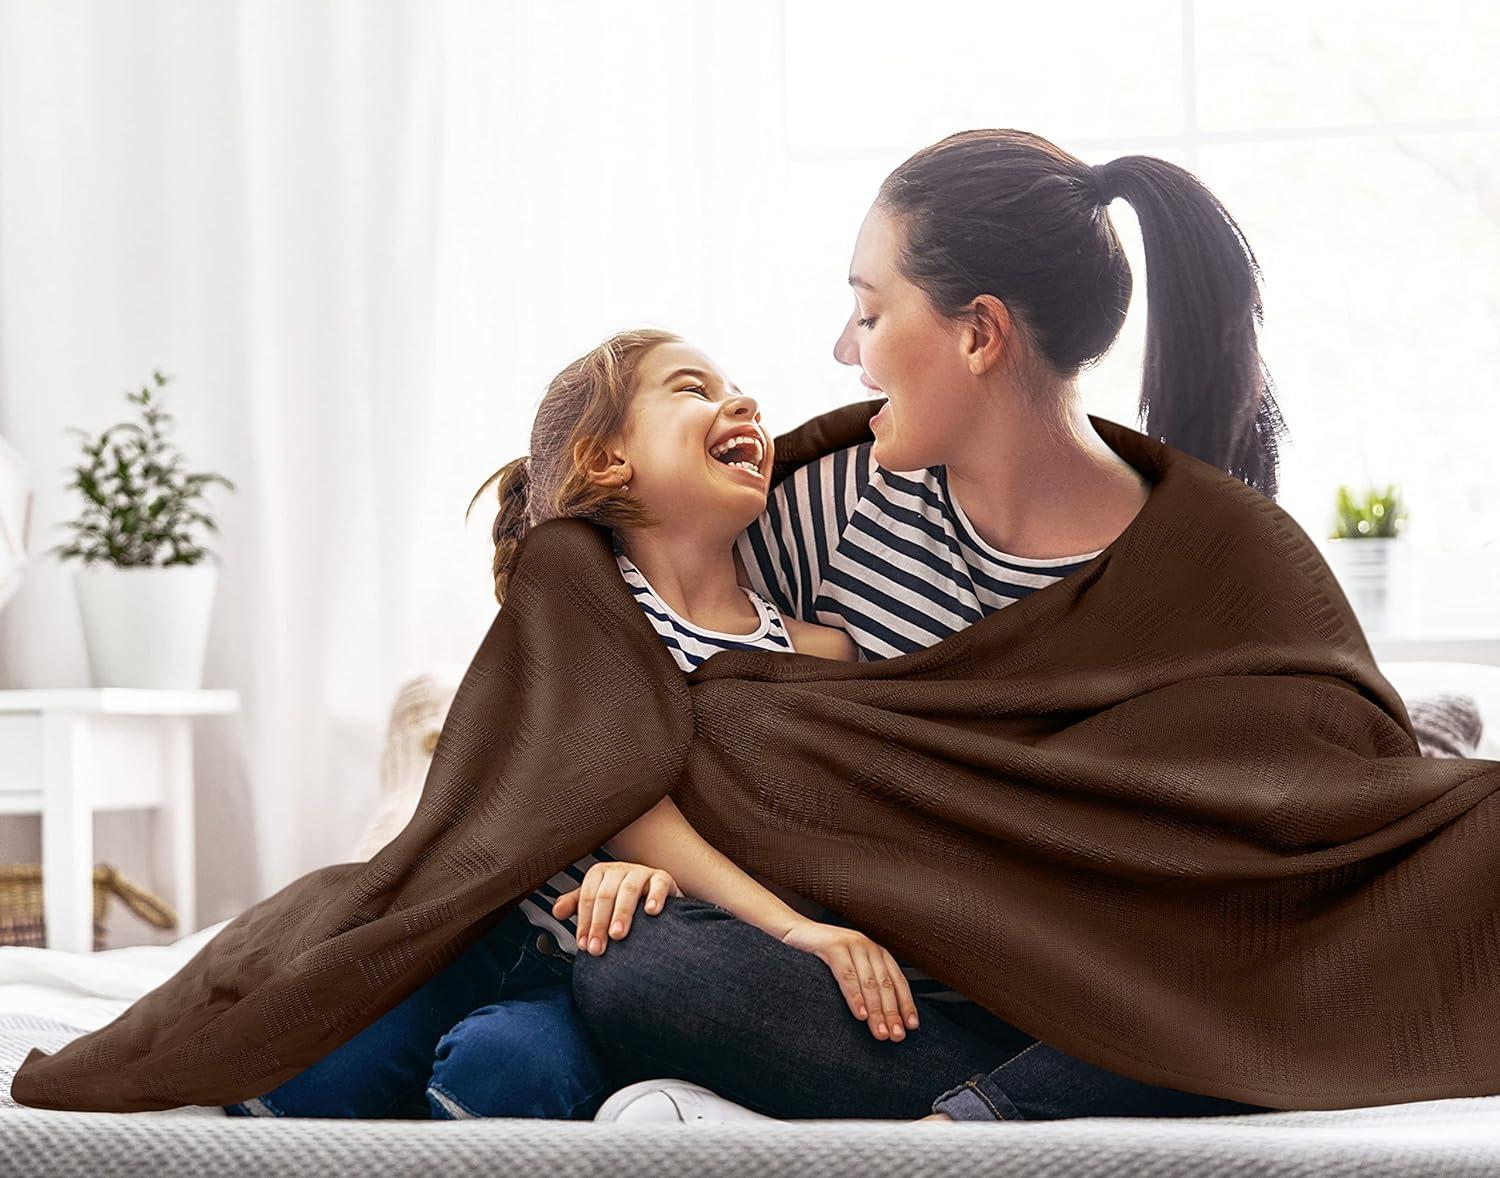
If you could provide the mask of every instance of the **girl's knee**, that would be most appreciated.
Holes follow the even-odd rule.
[[[523,995],[481,1007],[467,1015],[438,1040],[435,1051],[433,1073],[471,1066],[484,1067],[498,1059],[515,1066],[556,1057],[581,1031],[566,983],[560,982],[554,986],[540,987]]]
[[[568,1117],[576,1105],[606,1084],[605,1068],[575,1010],[565,982],[478,1009],[457,1024],[437,1042],[428,1093],[442,1096],[447,1115]]]

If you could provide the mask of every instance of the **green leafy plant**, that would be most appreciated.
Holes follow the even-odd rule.
[[[1338,539],[1395,537],[1401,525],[1407,519],[1394,485],[1387,485],[1384,494],[1377,494],[1373,488],[1367,490],[1362,503],[1356,499],[1349,486],[1341,485],[1337,488],[1336,527],[1329,538]]]
[[[123,567],[195,565],[209,554],[194,540],[191,530],[195,524],[217,532],[217,524],[198,505],[208,484],[218,483],[233,491],[234,484],[219,474],[184,472],[181,453],[166,439],[163,426],[176,419],[161,408],[156,395],[172,378],[153,371],[154,388],[144,385],[139,393],[125,392],[127,400],[140,406],[144,425],[127,421],[109,427],[96,439],[86,431],[72,426],[68,431],[82,435],[83,462],[71,468],[74,478],[64,489],[77,489],[85,502],[80,516],[61,525],[75,530],[71,541],[48,550],[62,559],[78,558],[87,563],[104,562]]]

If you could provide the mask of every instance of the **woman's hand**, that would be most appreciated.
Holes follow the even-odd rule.
[[[918,1028],[918,1016],[908,983],[898,964],[888,951],[857,930],[809,920],[795,923],[782,938],[783,942],[818,956],[832,971],[853,1014],[868,1023],[872,1034],[881,1039],[903,1040],[906,1028]]]
[[[560,895],[553,905],[551,914],[564,921],[577,910],[577,942],[580,951],[591,951],[595,956],[603,954],[609,935],[621,940],[626,936],[642,892],[646,892],[645,910],[652,915],[659,913],[668,895],[684,895],[669,872],[646,865],[616,860],[597,862],[588,869],[580,887]]]

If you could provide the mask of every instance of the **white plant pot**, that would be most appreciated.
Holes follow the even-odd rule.
[[[90,563],[75,571],[75,588],[90,665],[92,684],[96,687],[137,687],[187,689],[200,688],[209,626],[219,570],[215,562],[208,560],[192,565],[122,567],[106,563]]]
[[[1382,537],[1336,538],[1325,540],[1327,560],[1366,633],[1390,633],[1406,622],[1409,604],[1406,596],[1410,556],[1410,537]]]

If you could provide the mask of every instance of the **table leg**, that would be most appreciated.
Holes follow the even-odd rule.
[[[92,805],[88,783],[83,778],[83,742],[88,738],[84,720],[74,713],[42,712],[43,745],[42,768],[43,783],[42,842],[43,899],[47,947],[87,953],[93,950],[93,850]]]
[[[174,940],[197,931],[195,873],[195,807],[191,718],[185,717],[162,717],[159,724],[163,781],[163,803],[160,812],[157,842],[157,878],[168,881],[170,901],[179,918],[178,929],[171,935]]]

